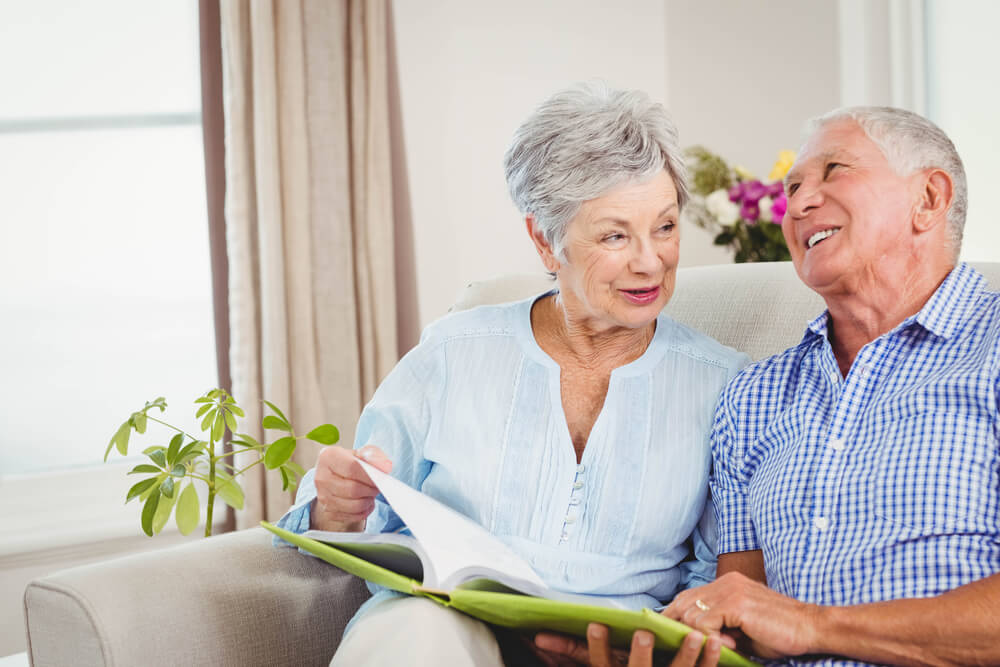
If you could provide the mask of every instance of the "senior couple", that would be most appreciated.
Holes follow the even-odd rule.
[[[913,113],[887,108],[840,109],[816,120],[785,182],[788,204],[783,230],[797,273],[828,305],[793,349],[749,366],[747,357],[661,314],[673,291],[679,251],[679,216],[689,196],[677,135],[663,108],[640,93],[582,85],[547,99],[518,129],[504,160],[508,186],[544,267],[556,277],[552,290],[526,300],[449,315],[431,325],[378,389],[360,418],[354,451],[328,447],[302,482],[295,506],[279,522],[288,530],[393,531],[402,527],[356,461],[359,456],[477,521],[521,554],[553,589],[605,597],[634,608],[654,607],[694,628],[675,656],[654,656],[650,634],[636,632],[629,653],[610,649],[605,628],[592,623],[585,641],[547,633],[525,638],[434,604],[377,587],[349,625],[332,664],[518,665],[543,664],[715,665],[723,644],[767,660],[832,664],[1000,664],[1000,301],[973,269],[957,262],[966,205],[965,173],[953,145],[937,127]]]

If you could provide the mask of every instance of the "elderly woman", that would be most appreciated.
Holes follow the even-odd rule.
[[[510,194],[524,215],[528,235],[556,285],[550,291],[522,301],[452,314],[434,323],[380,386],[360,418],[354,451],[326,448],[300,487],[297,504],[280,522],[288,530],[393,531],[402,526],[357,463],[357,455],[477,521],[530,563],[552,589],[608,597],[634,608],[658,606],[677,592],[714,578],[714,516],[705,510],[709,460],[708,437],[717,398],[724,385],[747,360],[740,354],[661,314],[674,289],[679,249],[679,216],[688,194],[676,133],[663,108],[641,93],[586,86],[559,93],[542,104],[519,128],[504,161]],[[498,642],[490,626],[425,600],[373,587],[374,594],[353,619],[332,664],[515,664],[507,641]]]

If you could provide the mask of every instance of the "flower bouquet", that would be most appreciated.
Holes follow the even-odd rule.
[[[795,155],[792,151],[782,150],[766,184],[741,167],[730,167],[722,158],[702,147],[696,146],[686,150],[692,185],[692,199],[686,212],[696,224],[715,234],[714,244],[733,247],[735,262],[779,261],[791,259],[781,229],[781,224],[787,205],[782,180],[794,161]]]

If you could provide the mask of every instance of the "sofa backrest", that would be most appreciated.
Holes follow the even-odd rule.
[[[824,301],[798,279],[791,262],[770,262],[689,267],[678,269],[676,289],[665,310],[670,316],[703,332],[757,360],[786,349],[800,341],[807,323],[823,311]],[[550,289],[554,283],[546,274],[531,275],[510,275],[472,283],[464,289],[452,309],[456,311],[479,305],[518,300]],[[994,291],[1000,291],[1000,262],[970,262],[972,266],[984,274]]]

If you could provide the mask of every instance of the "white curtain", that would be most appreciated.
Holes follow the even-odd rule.
[[[221,9],[226,137],[226,204],[233,394],[248,413],[244,426],[257,425],[249,434],[272,441],[280,434],[260,432],[263,398],[281,407],[300,435],[319,423],[332,422],[341,430],[341,442],[349,447],[360,408],[398,358],[394,253],[392,156],[389,107],[389,36],[387,0],[222,0]],[[246,494],[245,509],[236,516],[238,529],[283,514],[291,497],[281,491],[280,475],[259,465],[240,478]],[[295,459],[306,468],[312,467],[319,447],[300,439]]]

